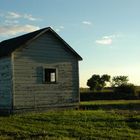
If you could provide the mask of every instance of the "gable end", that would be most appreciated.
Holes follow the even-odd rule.
[[[33,40],[39,37],[43,34],[49,32],[53,33],[53,35],[61,41],[64,45],[65,46],[66,46],[65,48],[71,52],[78,60],[82,60],[82,57],[73,49],[55,32],[52,28],[48,27],[46,28],[44,28],[30,33],[17,37],[3,41],[0,44],[0,57],[8,56],[9,55],[17,49],[24,45],[31,43]]]

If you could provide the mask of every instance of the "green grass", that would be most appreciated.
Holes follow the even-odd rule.
[[[82,102],[80,103],[85,105],[90,104],[97,104],[97,105],[101,104],[105,105],[106,104],[112,105],[113,104],[129,104],[133,103],[131,104],[139,103],[140,105],[140,100],[96,100],[96,101]]]
[[[81,102],[80,107],[81,109],[92,110],[90,109],[95,110],[99,109],[106,110],[111,110],[109,109],[117,110],[115,109],[122,110],[136,110],[140,111],[140,100],[98,100],[100,101],[96,100],[98,101]]]
[[[104,110],[100,108],[99,110],[77,110],[53,112],[43,113],[32,113],[16,115],[5,117],[0,117],[0,139],[35,139],[58,140],[90,140],[97,139],[105,140],[112,139],[116,140],[121,139],[128,139],[139,140],[140,136],[140,110],[124,110],[116,109],[112,108],[111,110]],[[84,102],[80,104],[83,106],[89,105],[114,104],[121,104],[121,105],[130,103],[135,105],[139,101],[97,101],[95,102]]]

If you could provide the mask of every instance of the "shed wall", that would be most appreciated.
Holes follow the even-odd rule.
[[[14,109],[28,108],[35,109],[40,108],[59,107],[64,106],[62,107],[71,106],[77,106],[79,103],[79,87],[78,66],[78,62],[77,58],[66,49],[66,46],[57,39],[51,32],[47,32],[47,33],[41,36],[28,45],[25,46],[15,51],[13,57],[14,55]],[[43,68],[56,68],[58,73],[57,74],[58,79],[56,84],[49,84],[43,83]]]
[[[1,58],[0,61],[0,110],[10,110],[12,106],[12,68],[11,61],[11,57],[3,57],[5,58]]]

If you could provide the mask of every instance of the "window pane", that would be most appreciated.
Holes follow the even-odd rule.
[[[51,76],[51,82],[55,82],[56,80],[56,78],[55,73],[51,73],[50,78]]]

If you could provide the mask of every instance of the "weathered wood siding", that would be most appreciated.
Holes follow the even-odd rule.
[[[6,109],[10,110],[12,106],[12,71],[11,62],[11,58],[9,57],[4,57],[6,58],[1,58],[0,61],[0,110],[6,110]]]
[[[78,61],[76,57],[72,54],[65,48],[63,43],[62,43],[51,33],[47,32],[47,33],[41,36],[28,45],[25,46],[15,51],[13,57],[14,55],[14,107],[15,109],[26,108],[32,108],[34,109],[42,107],[50,107],[69,106],[78,105],[79,101],[79,88],[78,65]],[[43,80],[43,67],[46,68],[56,68],[58,73],[58,79],[56,84],[46,84],[42,82]]]

